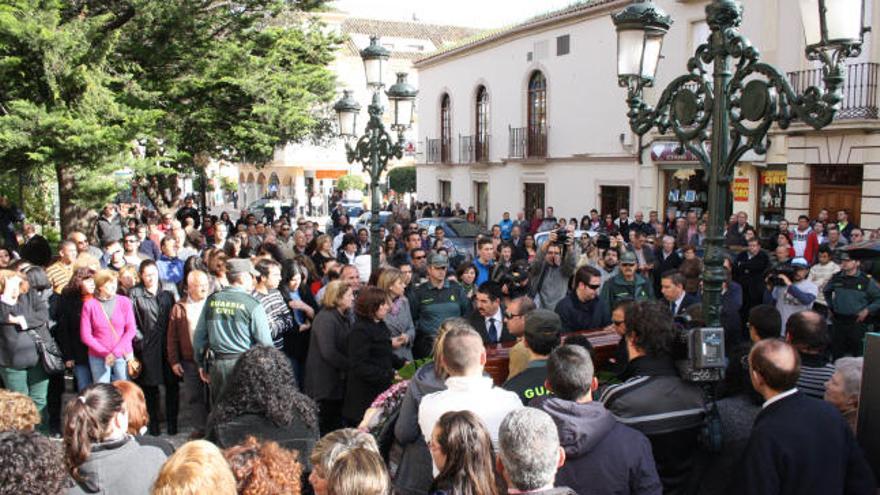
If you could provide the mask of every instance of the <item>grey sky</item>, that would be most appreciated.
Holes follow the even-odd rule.
[[[396,0],[336,0],[333,4],[338,9],[360,17],[395,20],[412,20],[414,15],[421,21],[428,23],[457,25],[484,28],[495,28],[519,22],[539,14],[561,8],[577,2],[573,0]]]

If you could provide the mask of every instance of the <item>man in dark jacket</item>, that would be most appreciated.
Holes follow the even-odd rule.
[[[593,392],[598,386],[590,353],[580,346],[564,345],[554,350],[549,356],[547,364],[547,387],[554,395],[532,401],[532,405],[548,413],[556,424],[566,456],[566,463],[556,474],[556,484],[570,487],[577,492],[599,495],[627,494],[634,495],[661,495],[662,489],[648,439],[641,433],[617,421],[601,402],[593,402]]]
[[[561,319],[563,332],[603,328],[607,326],[611,321],[609,308],[598,296],[601,285],[601,274],[596,268],[589,266],[583,266],[576,271],[574,277],[574,288],[569,291],[568,295],[556,305],[555,311]]]
[[[768,339],[756,343],[749,356],[750,374],[753,386],[764,399],[763,408],[756,419],[743,460],[740,475],[733,478],[740,486],[730,493],[767,494],[874,494],[876,489],[874,475],[846,422],[838,411],[829,403],[811,398],[798,391],[796,385],[801,365],[797,353],[790,345],[776,339]]]
[[[183,227],[186,227],[186,219],[191,218],[193,222],[193,228],[198,229],[200,225],[200,216],[198,211],[194,206],[194,201],[191,195],[184,200],[184,206],[177,211],[176,218],[180,222]]]
[[[504,383],[503,388],[516,393],[524,405],[528,405],[531,400],[547,394],[545,383],[547,375],[546,365],[548,356],[560,343],[560,334],[561,322],[559,316],[554,312],[544,309],[537,309],[526,316],[524,340],[529,353],[529,362],[526,369]]]
[[[695,481],[694,472],[695,461],[700,454],[698,438],[703,424],[705,406],[702,392],[699,387],[680,379],[671,355],[675,334],[672,318],[665,304],[655,301],[640,301],[632,304],[625,311],[625,339],[630,360],[622,376],[623,383],[607,387],[600,395],[600,401],[622,422],[640,431],[649,438],[658,472],[667,495],[691,493]]]
[[[620,256],[619,272],[607,280],[602,287],[600,298],[604,304],[610,308],[614,308],[619,302],[628,300],[639,301],[653,300],[654,294],[651,283],[641,275],[636,272],[637,257],[632,253],[625,250]]]
[[[657,250],[655,254],[654,270],[653,271],[654,274],[662,274],[672,270],[677,270],[681,265],[683,260],[680,254],[676,251],[675,246],[676,242],[674,237],[667,235],[662,238],[661,245]],[[653,278],[653,284],[654,294],[660,293],[660,277],[658,276]]]
[[[18,243],[15,232],[15,224],[25,220],[25,216],[21,209],[10,202],[8,198],[4,196],[0,196],[0,245],[13,250],[18,250]]]
[[[743,293],[743,302],[741,310],[742,320],[746,322],[751,308],[763,303],[766,288],[765,283],[765,273],[770,265],[769,257],[761,248],[759,239],[753,238],[748,241],[747,249],[736,256],[733,268],[733,279],[741,285]]]
[[[662,274],[661,279],[661,292],[665,302],[669,305],[670,311],[673,316],[683,315],[690,306],[700,303],[700,299],[696,295],[687,293],[684,288],[685,281],[685,277],[677,271],[670,271]]]
[[[469,322],[482,337],[484,344],[495,344],[503,342],[513,342],[517,339],[510,334],[504,321],[505,308],[502,304],[503,291],[499,283],[490,280],[481,284],[477,290],[474,303],[475,308],[468,318]]]
[[[101,217],[96,221],[95,234],[99,245],[104,246],[107,242],[114,241],[120,241],[123,237],[123,230],[121,217],[117,212],[117,208],[115,204],[109,204],[104,207]]]

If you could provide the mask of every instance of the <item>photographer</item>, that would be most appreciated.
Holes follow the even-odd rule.
[[[795,258],[790,264],[778,266],[770,272],[766,278],[767,287],[770,295],[781,315],[783,329],[789,317],[794,314],[811,308],[818,294],[818,287],[808,279],[809,271],[809,266],[806,260],[802,258]]]
[[[645,434],[651,442],[655,462],[666,494],[690,493],[693,487],[691,476],[697,458],[700,454],[699,437],[704,418],[704,398],[699,387],[680,378],[673,361],[672,350],[676,336],[672,318],[666,306],[658,301],[639,301],[629,306],[625,313],[625,340],[630,360],[622,376],[623,383],[609,386],[601,392],[599,399],[611,413],[623,423]]]
[[[567,232],[561,237],[559,231],[550,232],[548,241],[542,245],[530,270],[530,278],[534,284],[532,294],[538,307],[547,308],[554,308],[557,303],[565,297],[568,281],[575,269],[577,259],[572,236]]]

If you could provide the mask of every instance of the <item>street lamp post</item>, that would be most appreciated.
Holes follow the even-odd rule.
[[[661,134],[671,129],[683,148],[695,155],[707,173],[709,190],[709,227],[707,235],[702,305],[706,326],[720,328],[721,292],[726,277],[723,265],[723,230],[732,206],[730,187],[734,166],[747,151],[765,154],[769,145],[768,131],[773,123],[784,129],[796,118],[818,130],[831,123],[843,97],[844,59],[860,54],[863,35],[864,0],[800,0],[808,59],[822,61],[824,88],[810,87],[801,96],[795,93],[784,74],[771,65],[761,62],[759,53],[738,30],[742,19],[742,5],[737,0],[713,0],[706,8],[706,17],[711,33],[707,42],[699,46],[687,65],[687,73],[676,78],[666,87],[655,108],[643,101],[643,89],[653,85],[664,36],[673,20],[649,0],[636,0],[612,18],[618,32],[618,76],[620,86],[627,88],[628,117],[632,131],[641,136],[656,127]]]
[[[381,242],[379,235],[380,182],[382,173],[386,170],[388,162],[391,158],[399,159],[403,156],[404,138],[404,131],[412,125],[414,104],[418,91],[407,82],[407,74],[402,72],[397,74],[397,81],[385,92],[391,106],[393,120],[391,129],[397,131],[397,141],[393,143],[382,121],[384,109],[381,103],[380,93],[383,86],[382,77],[384,66],[391,54],[379,44],[379,37],[373,36],[370,40],[370,45],[360,52],[364,64],[367,86],[373,92],[372,101],[368,108],[369,119],[366,125],[365,133],[359,137],[353,147],[346,141],[347,159],[349,163],[359,162],[370,176],[371,217],[370,222],[371,246],[371,267],[374,273],[379,268],[379,250]],[[344,138],[355,138],[357,134],[357,117],[361,107],[353,97],[351,91],[345,90],[342,98],[333,107],[337,113],[340,133]]]

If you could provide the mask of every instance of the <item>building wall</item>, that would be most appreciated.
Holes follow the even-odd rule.
[[[602,185],[629,185],[631,210],[662,209],[666,195],[663,170],[673,167],[694,168],[699,164],[653,162],[648,150],[641,151],[644,163],[638,164],[639,140],[632,135],[626,116],[625,90],[616,85],[616,37],[610,15],[629,3],[620,0],[587,11],[578,17],[546,27],[538,27],[495,41],[489,41],[463,51],[418,62],[420,89],[418,104],[420,120],[418,140],[423,147],[427,139],[440,139],[440,102],[443,94],[449,94],[451,106],[451,164],[424,164],[426,156],[419,156],[418,199],[438,202],[440,191],[437,180],[452,181],[452,202],[460,202],[464,207],[477,205],[472,181],[489,179],[489,222],[497,221],[503,212],[523,208],[523,182],[545,182],[545,204],[555,207],[558,216],[580,216],[599,204],[599,190]],[[744,0],[743,33],[761,53],[763,60],[786,72],[820,67],[819,63],[806,60],[798,2],[791,0]],[[768,164],[788,164],[789,183],[785,214],[791,220],[808,206],[810,182],[802,180],[810,161],[797,155],[798,137],[775,131],[768,156],[749,156],[741,162],[735,176],[748,181],[748,199],[734,202],[734,211],[746,211],[753,220],[759,212],[760,175]],[[686,72],[687,61],[709,32],[705,22],[706,0],[654,0],[676,20],[665,39],[655,88],[646,90],[645,101],[655,103],[670,80]],[[541,70],[547,78],[548,159],[544,160],[522,160],[508,158],[508,128],[527,126],[527,84],[533,70]],[[487,86],[490,96],[490,164],[459,164],[459,136],[475,134],[475,94],[479,85]],[[880,228],[880,183],[880,171],[869,161],[863,161],[865,182],[862,204],[863,225]],[[842,134],[861,143],[874,141],[866,135],[871,122],[841,125],[817,134],[816,141],[829,133]],[[849,63],[878,61],[878,42],[869,32],[862,55]],[[868,0],[867,26],[880,22],[880,0]],[[556,56],[556,38],[562,35],[570,35],[570,54]],[[640,144],[675,141],[673,135],[647,134]]]

